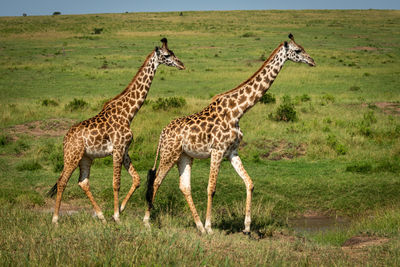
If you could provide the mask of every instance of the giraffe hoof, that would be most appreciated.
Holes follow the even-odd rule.
[[[120,208],[120,213],[122,213],[124,211],[125,207],[125,205],[121,205]]]
[[[145,228],[150,229],[151,229],[151,227],[148,221],[143,221]]]
[[[251,232],[249,231],[243,231],[242,233],[245,235],[250,236],[251,234]]]
[[[212,233],[213,235],[213,230],[210,228],[206,228],[207,234],[211,235]]]
[[[120,224],[120,220],[119,217],[115,216],[112,216],[113,220],[116,224]]]

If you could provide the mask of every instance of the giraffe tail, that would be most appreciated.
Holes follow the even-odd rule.
[[[46,196],[48,197],[52,197],[51,198],[55,196],[57,193],[57,183],[47,192]]]
[[[162,130],[161,136],[160,134],[157,150],[155,160],[153,167],[153,168],[148,171],[147,180],[147,184],[146,199],[150,208],[152,208],[153,204],[152,205],[153,200],[153,196],[154,188],[153,190],[154,183],[156,176],[156,167],[160,149],[161,147],[163,132]]]

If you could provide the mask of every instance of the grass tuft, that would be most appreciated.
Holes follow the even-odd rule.
[[[85,109],[90,105],[87,102],[82,99],[80,99],[74,98],[73,100],[66,105],[65,106],[65,110],[72,111],[70,112],[76,111],[80,111]]]

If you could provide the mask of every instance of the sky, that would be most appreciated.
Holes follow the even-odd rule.
[[[247,0],[243,1],[235,0],[140,0],[40,0],[0,0],[0,16],[21,16],[24,12],[28,15],[50,15],[57,11],[63,14],[82,14],[105,13],[144,12],[188,11],[211,10],[255,10],[286,9],[393,9],[400,10],[400,0],[309,0],[305,1],[295,0]]]

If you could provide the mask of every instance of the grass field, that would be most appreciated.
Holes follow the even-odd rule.
[[[0,263],[5,266],[34,265],[174,265],[197,266],[279,265],[400,266],[400,33],[400,11],[354,10],[269,11],[190,12],[140,13],[27,17],[0,17]],[[152,216],[152,231],[146,230],[141,222],[145,207],[144,194],[146,173],[153,163],[160,131],[172,119],[199,111],[208,104],[212,96],[231,89],[253,74],[277,45],[286,40],[290,31],[316,62],[317,68],[287,62],[269,92],[277,101],[267,104],[259,103],[243,117],[240,125],[245,137],[239,153],[255,185],[252,215],[252,237],[242,235],[245,199],[245,186],[228,162],[222,162],[213,208],[214,235],[201,236],[193,223],[190,211],[178,187],[178,171],[172,170],[159,190]],[[163,66],[159,67],[146,103],[132,122],[134,140],[129,153],[142,179],[142,185],[132,197],[118,225],[112,223],[112,159],[98,159],[92,168],[91,189],[110,223],[103,225],[95,219],[89,202],[77,183],[78,172],[74,173],[64,194],[59,227],[50,224],[54,200],[46,197],[46,193],[56,181],[62,168],[62,138],[72,124],[97,114],[104,102],[121,92],[162,37],[168,37],[170,47],[186,66],[184,72]],[[205,218],[209,160],[195,160],[192,170],[192,194],[201,218]],[[295,218],[332,220],[337,217],[347,223],[317,231],[303,231],[294,225]],[[181,97],[187,101],[183,108],[153,109],[158,98]],[[273,120],[283,102],[289,102],[296,112],[297,120],[293,122]],[[131,183],[128,173],[122,170],[121,196],[127,193]]]

